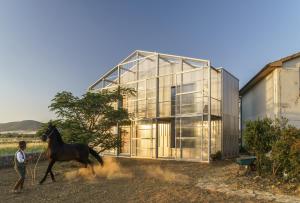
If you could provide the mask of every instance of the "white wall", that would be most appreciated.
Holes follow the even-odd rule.
[[[300,64],[300,56],[299,58],[283,63],[282,68],[278,68],[269,74],[262,80],[249,90],[242,98],[241,118],[242,120],[242,130],[245,126],[245,121],[250,120],[254,120],[258,118],[270,117],[273,118],[281,116],[289,119],[290,124],[294,125],[300,128],[300,86],[299,82],[300,76],[299,70]]]
[[[245,124],[245,121],[250,120],[254,120],[258,118],[270,117],[274,117],[276,114],[276,107],[277,103],[276,92],[277,90],[274,84],[276,84],[277,80],[277,74],[278,76],[277,70],[275,70],[269,74],[263,79],[259,82],[242,97],[242,107],[241,112],[242,126],[246,125]]]
[[[279,77],[280,85],[279,89],[280,93],[280,111],[281,115],[289,120],[289,123],[299,128],[300,128],[300,86],[299,82],[300,76],[299,70],[300,64],[300,56],[299,58],[289,61],[288,62],[283,64],[283,68],[280,69]]]

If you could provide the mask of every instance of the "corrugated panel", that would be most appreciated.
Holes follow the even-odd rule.
[[[222,106],[223,138],[222,150],[224,158],[237,156],[239,151],[238,147],[239,129],[239,117],[238,119],[239,112],[238,105],[239,95],[238,90],[239,92],[239,81],[230,74],[223,70],[222,73],[222,92],[223,90]]]

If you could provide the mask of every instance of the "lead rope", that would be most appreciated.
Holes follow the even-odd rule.
[[[40,153],[36,163],[34,167],[33,174],[33,181],[35,184],[36,176],[36,171],[37,165],[41,157],[41,156],[44,152],[43,151],[41,152]]]
[[[32,167],[30,166],[32,162],[31,160],[30,163],[29,163],[27,168],[26,166],[26,171],[28,174],[28,169],[29,167],[29,171],[31,175],[31,185],[34,185],[33,176],[33,174]]]
[[[33,172],[32,167],[30,166],[28,167],[31,175],[31,185],[34,185]],[[31,162],[32,164],[32,161]],[[30,165],[31,165],[31,164],[30,163]]]

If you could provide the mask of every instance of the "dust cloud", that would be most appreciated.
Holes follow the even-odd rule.
[[[190,179],[188,176],[178,173],[172,172],[171,170],[167,169],[163,169],[159,166],[148,166],[144,168],[146,174],[144,174],[154,178],[168,182],[173,182],[186,184],[187,183],[191,180]]]
[[[108,179],[129,178],[133,177],[131,172],[120,167],[120,166],[113,158],[109,157],[104,157],[104,163],[103,167],[99,165],[94,165],[94,168],[95,174],[93,174],[91,167],[85,168],[81,168],[67,172],[64,175],[67,180],[82,179],[89,180],[87,181],[92,181],[96,179],[98,177],[105,177]]]
[[[114,158],[110,157],[104,157],[104,166],[96,165],[94,167],[95,174],[93,174],[91,167],[75,169],[64,173],[65,178],[68,180],[82,180],[93,181],[97,179],[97,177],[104,177],[108,179],[132,178],[137,171],[143,172],[145,178],[154,178],[160,181],[175,183],[185,184],[190,182],[190,178],[186,175],[180,174],[181,173],[170,171],[172,170],[161,168],[163,167],[153,165],[143,166],[136,165],[135,170],[130,170],[125,167],[120,165]]]

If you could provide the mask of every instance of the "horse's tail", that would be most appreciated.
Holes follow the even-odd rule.
[[[102,156],[98,156],[100,155],[94,150],[90,147],[89,146],[89,151],[91,155],[95,157],[101,165],[102,167],[104,163],[102,158],[100,157]]]

